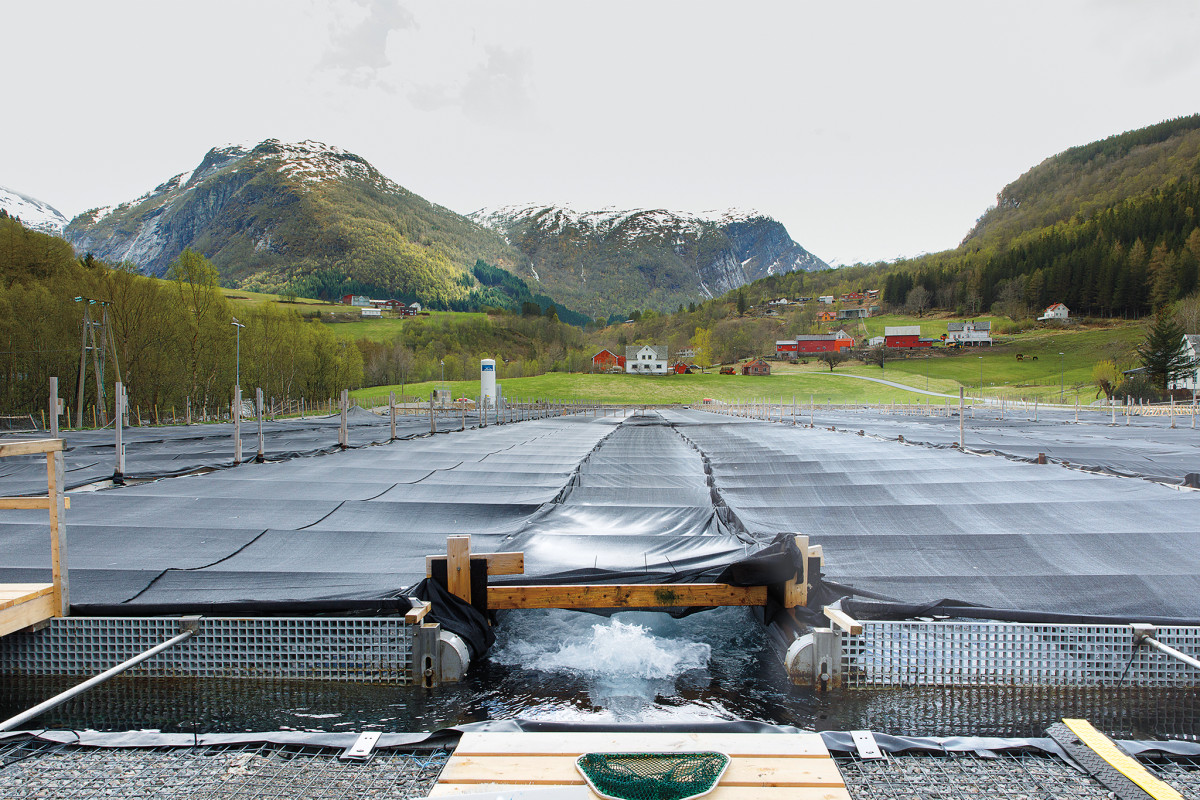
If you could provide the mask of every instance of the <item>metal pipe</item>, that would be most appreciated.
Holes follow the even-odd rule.
[[[1146,635],[1139,640],[1145,643],[1165,654],[1177,659],[1185,663],[1194,668],[1200,669],[1200,660],[1186,654],[1169,646],[1164,644],[1151,636]]]
[[[66,702],[96,686],[189,638],[197,631],[199,627],[189,627],[176,636],[69,689],[27,710],[0,723],[0,731],[12,730],[26,722]],[[195,621],[191,625],[198,625]]]

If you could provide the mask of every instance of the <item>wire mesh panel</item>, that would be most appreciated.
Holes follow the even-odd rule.
[[[204,618],[196,635],[131,669],[130,675],[299,679],[408,683],[412,660],[411,627],[398,618]],[[32,675],[92,675],[130,658],[180,633],[178,618],[94,618],[72,617],[54,619],[49,627],[40,631],[13,635],[0,640],[0,673]]]
[[[258,744],[180,748],[87,748],[23,739],[0,746],[0,796],[15,799],[52,797],[67,800],[100,797],[143,798],[223,798],[340,800],[354,798],[424,798],[435,783],[449,754],[446,750],[377,750],[367,762],[341,761],[337,749],[296,745]]]
[[[850,755],[836,758],[850,796],[856,800],[953,800],[984,797],[1026,798],[1030,800],[1106,800],[1112,796],[1106,787],[1088,776],[1077,771],[1055,756],[1030,752],[1006,752],[989,759],[973,754],[936,755],[930,754],[893,754],[882,760],[864,760]]]
[[[844,636],[842,642],[844,685],[851,688],[876,687],[982,685],[1055,685],[1098,686],[1125,684],[1139,686],[1194,686],[1200,683],[1200,672],[1147,647],[1136,647],[1130,626],[1045,625],[985,622],[866,622],[862,634]],[[1160,627],[1155,638],[1186,653],[1200,653],[1200,628]]]

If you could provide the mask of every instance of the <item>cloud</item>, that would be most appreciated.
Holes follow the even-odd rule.
[[[433,111],[449,108],[458,108],[466,116],[477,121],[502,122],[514,120],[525,116],[533,106],[531,87],[532,60],[528,49],[509,49],[498,46],[484,46],[484,61],[470,69],[462,80],[452,83],[415,85],[411,88],[408,97],[418,110]]]
[[[366,15],[356,23],[334,33],[331,37],[330,46],[321,62],[321,66],[337,70],[342,70],[362,81],[370,82],[376,78],[379,71],[386,69],[391,63],[388,53],[388,37],[394,31],[418,28],[415,17],[396,0],[355,0],[354,5],[366,11]]]

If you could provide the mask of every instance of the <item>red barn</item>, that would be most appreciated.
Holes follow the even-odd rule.
[[[920,338],[920,326],[887,326],[885,330],[885,347],[899,349],[927,348],[932,346],[933,340]]]
[[[854,339],[843,331],[838,331],[834,333],[817,335],[799,335],[793,340],[782,340],[776,342],[776,354],[777,358],[794,359],[801,354],[815,353],[848,349],[854,347]]]
[[[606,349],[603,349],[592,357],[593,371],[604,371],[615,368],[624,369],[625,365],[625,357],[617,355]]]

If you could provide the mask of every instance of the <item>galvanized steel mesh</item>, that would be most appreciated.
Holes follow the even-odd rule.
[[[412,627],[398,618],[203,618],[195,636],[129,670],[127,674],[166,677],[286,679],[389,683],[409,683],[412,661]],[[178,618],[71,617],[54,619],[48,628],[37,632],[16,634],[0,639],[0,673],[28,675],[94,675],[142,652],[181,632]]]
[[[1200,686],[1200,672],[1149,648],[1135,646],[1130,626],[1052,625],[987,622],[882,622],[864,622],[862,634],[842,636],[842,684],[849,688],[925,686],[1010,685],[1133,686]],[[1200,628],[1188,627],[1159,627],[1156,639],[1186,653],[1200,653]]]

